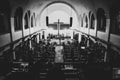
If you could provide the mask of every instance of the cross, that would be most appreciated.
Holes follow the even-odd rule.
[[[59,21],[61,20],[58,19],[58,22],[54,22],[54,24],[57,24],[58,34],[58,36],[61,34],[59,33],[60,31],[60,25],[64,23]]]
[[[58,22],[54,22],[54,24],[57,24],[58,33],[58,37],[60,36],[60,32],[59,34],[60,29],[60,25],[64,23],[59,21],[61,20],[58,19]],[[59,41],[61,45],[61,39],[59,37]]]

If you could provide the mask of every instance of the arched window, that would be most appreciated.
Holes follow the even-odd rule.
[[[106,27],[106,20],[105,11],[101,8],[100,7],[97,11],[97,21],[98,25],[97,23],[97,29],[100,31],[104,31],[105,33]]]
[[[120,9],[117,8],[117,7],[112,7],[110,10],[110,14],[111,22],[110,26],[111,24],[110,29],[111,33],[115,34],[120,35]]]
[[[80,27],[82,27],[82,18],[80,14],[79,19],[80,23]]]
[[[25,29],[29,28],[28,23],[28,14],[26,12],[24,19],[24,25]]]
[[[94,14],[92,14],[90,20],[90,29],[94,29],[95,27],[95,18]]]
[[[91,10],[89,13],[89,19],[90,19],[92,12]]]
[[[6,30],[5,27],[6,29],[5,22],[5,14],[1,12],[0,13],[0,34],[4,34],[6,31]]]
[[[11,10],[10,5],[8,0],[1,0],[0,3],[0,35],[5,34],[10,32],[10,16]]]
[[[22,30],[22,22],[23,10],[21,7],[18,7],[16,10],[14,18],[14,21],[15,31]]]
[[[81,15],[81,27],[83,27],[83,17]]]
[[[31,13],[29,9],[28,12],[28,17],[30,18]]]
[[[30,17],[31,13],[29,9],[25,15],[24,20],[25,25],[24,23],[25,29],[27,29],[29,28],[29,25]]]
[[[86,15],[85,19],[85,23],[86,23],[85,27],[88,28],[88,19]]]
[[[35,13],[33,13],[33,19],[34,17],[33,23],[35,27],[36,25]]]
[[[88,19],[86,14],[83,14],[83,27],[88,28]]]

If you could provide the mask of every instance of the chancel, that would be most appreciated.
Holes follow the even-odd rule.
[[[120,80],[120,7],[119,0],[61,0],[0,0],[0,80]]]

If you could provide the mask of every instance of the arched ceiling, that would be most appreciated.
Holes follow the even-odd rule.
[[[113,4],[119,5],[118,2],[119,4],[119,0],[9,0],[14,2],[17,3],[29,3],[27,4],[31,3],[34,4],[34,3],[39,5],[35,5],[38,6],[46,2],[57,1],[64,1],[68,2],[66,1],[70,2],[74,2],[79,3],[79,1],[82,5],[87,6],[90,4],[94,5],[97,1],[99,3],[97,4],[103,3],[113,5],[111,4],[115,5]],[[3,1],[5,0],[0,0]],[[86,5],[86,3],[87,3],[87,4]],[[89,4],[88,5],[88,3],[89,3]]]
[[[59,10],[59,11],[63,11],[70,15],[72,15],[72,8],[63,4],[59,3],[55,4],[53,4],[47,7],[46,6],[47,12],[47,14],[49,14]]]

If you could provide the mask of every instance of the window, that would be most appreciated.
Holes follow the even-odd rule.
[[[24,20],[24,26],[26,30],[27,28],[28,30],[29,26],[30,17],[31,13],[29,9],[25,15]]]
[[[81,27],[83,27],[83,18],[81,16]]]
[[[11,11],[10,5],[8,0],[3,0],[1,1],[0,2],[0,35],[8,33],[10,33],[10,17],[11,13],[10,15]]]
[[[89,13],[89,19],[90,19],[92,12],[91,10]]]
[[[28,13],[28,19],[30,19],[31,12],[30,11],[29,9],[27,13]]]
[[[91,16],[90,25],[90,29],[94,29],[95,27],[95,18],[93,13]]]
[[[5,24],[4,21],[5,23],[4,14],[3,13],[0,13],[0,34],[6,33],[5,32]]]
[[[83,14],[83,26],[86,28],[88,28],[88,19],[86,14]]]
[[[14,20],[15,31],[22,30],[22,22],[23,10],[20,6],[19,8],[17,8],[15,13]]]
[[[106,20],[105,11],[101,8],[99,8],[97,12],[97,21],[98,25],[97,23],[97,28],[100,32],[101,31],[105,32],[106,28]]]
[[[110,12],[111,24],[110,28],[112,29],[110,29],[111,33],[115,34],[120,35],[120,9],[113,7],[115,8],[111,8]]]
[[[34,26],[36,26],[36,24],[35,13],[33,13],[34,20],[33,21]]]
[[[28,16],[26,12],[24,19],[24,23],[25,29],[29,28],[28,23]]]
[[[117,13],[116,17],[117,21],[117,23],[116,21],[117,26],[115,30],[116,33],[117,31],[117,34],[120,34],[120,9]]]
[[[82,27],[82,19],[81,14],[79,18],[80,23],[80,27]]]
[[[8,23],[9,24],[8,18],[5,13],[1,12],[0,13],[0,34],[1,34],[9,33],[10,31]]]
[[[31,27],[35,26],[33,24],[33,15],[31,18]]]
[[[88,28],[88,19],[86,15],[85,19],[85,23],[86,23],[85,27]]]

